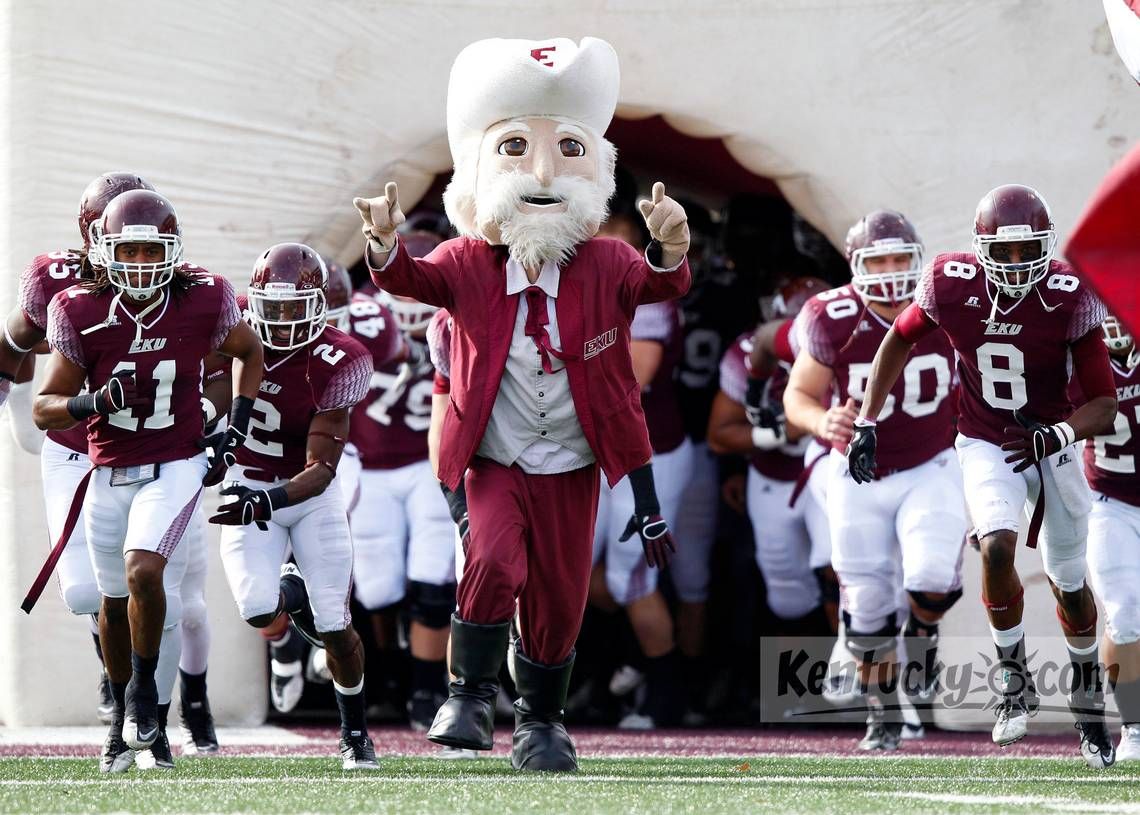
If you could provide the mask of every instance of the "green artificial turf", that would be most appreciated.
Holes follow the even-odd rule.
[[[504,758],[446,762],[432,758],[384,758],[380,773],[343,773],[335,758],[229,758],[181,759],[174,771],[132,771],[122,776],[105,776],[98,773],[95,759],[0,759],[0,813],[146,812],[151,813],[332,813],[339,815],[368,812],[470,814],[553,813],[736,813],[766,811],[786,813],[957,813],[1140,812],[1140,764],[1121,765],[1102,772],[1090,770],[1078,759],[997,758],[742,758],[738,760],[699,758],[584,759],[580,773],[556,776],[515,773]]]

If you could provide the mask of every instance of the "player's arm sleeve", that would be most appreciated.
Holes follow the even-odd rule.
[[[657,302],[638,306],[630,326],[631,339],[637,341],[652,341],[664,344],[669,341],[674,329],[674,306],[664,302]]]
[[[806,352],[819,363],[829,367],[834,367],[836,356],[836,350],[831,338],[825,328],[823,317],[824,305],[822,301],[812,299],[804,306],[796,317],[790,333],[795,337],[793,344],[797,352]]]
[[[747,382],[748,374],[745,364],[745,357],[740,351],[736,342],[722,358],[719,365],[719,388],[732,401],[742,405],[746,403]]]
[[[220,302],[218,319],[211,337],[211,350],[216,351],[225,341],[231,331],[242,319],[242,310],[238,304],[232,284],[226,278],[214,275],[215,285],[219,290]]]
[[[365,251],[365,259],[372,281],[379,287],[393,294],[412,297],[423,303],[449,309],[453,308],[453,284],[464,265],[464,239],[454,239],[443,242],[424,258],[415,259],[409,255],[402,241],[397,238],[397,244],[384,265],[378,268],[372,265],[369,252]]]
[[[1089,332],[1099,328],[1108,315],[1106,308],[1096,295],[1087,287],[1082,285],[1079,300],[1070,319],[1067,335],[1067,340],[1071,343],[1076,343],[1083,340]],[[1099,340],[1101,336],[1098,329],[1097,334]]]
[[[50,347],[82,369],[87,367],[79,333],[75,328],[64,306],[67,295],[65,290],[56,295],[48,306],[47,313],[47,337]]]
[[[908,343],[912,345],[939,328],[939,326],[917,302],[913,302],[897,316],[893,324],[896,334]]]
[[[783,321],[773,335],[773,353],[779,360],[789,363],[793,363],[797,352],[794,336],[794,320],[788,319]]]
[[[640,305],[679,298],[688,291],[691,283],[691,273],[687,258],[683,258],[678,265],[667,269],[653,266],[645,255],[638,254],[632,247],[619,241],[612,240],[605,242],[611,246],[614,253],[610,262],[624,270],[622,296],[628,314]],[[602,269],[598,272],[605,275],[609,270]]]
[[[1076,379],[1086,401],[1103,396],[1116,397],[1115,383],[1107,351],[1098,322],[1095,330],[1091,330],[1070,346]]]
[[[925,266],[919,278],[915,291],[914,300],[912,304],[918,306],[935,326],[939,325],[940,319],[936,296],[935,279],[935,263],[936,259]]]
[[[40,278],[36,271],[35,264],[31,263],[21,273],[19,284],[18,304],[28,321],[42,331],[46,330],[48,318],[47,313],[48,305]]]
[[[373,369],[371,354],[363,353],[341,362],[327,384],[317,407],[318,412],[350,408],[359,402],[367,395]]]
[[[426,338],[430,360],[437,374],[445,378],[450,377],[450,338],[451,333],[449,323],[451,318],[446,312],[441,310],[434,315],[427,329]]]

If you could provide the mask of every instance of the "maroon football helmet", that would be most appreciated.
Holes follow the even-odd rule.
[[[852,286],[864,300],[895,305],[911,299],[922,271],[923,257],[923,245],[913,224],[901,213],[889,210],[876,210],[866,215],[849,229],[845,243],[845,252],[852,271]],[[910,256],[906,268],[885,268],[868,268],[867,261],[878,258],[888,258],[902,255]]]
[[[772,300],[771,312],[774,319],[795,317],[810,298],[819,293],[831,289],[830,284],[820,278],[811,276],[804,276],[793,279],[781,287]]]
[[[349,306],[352,294],[352,283],[348,270],[338,262],[328,257],[323,258],[328,274],[328,280],[326,300],[327,312],[327,322],[342,331],[348,331],[350,327]]]
[[[424,304],[410,297],[394,295],[380,289],[376,296],[377,300],[390,309],[400,329],[406,333],[419,337],[424,336],[437,307]],[[420,230],[400,235],[399,239],[410,256],[416,258],[424,257],[442,242],[442,238],[434,233]]]
[[[1106,346],[1111,354],[1119,356],[1127,355],[1127,367],[1134,368],[1140,361],[1140,357],[1135,346],[1133,337],[1125,326],[1116,316],[1110,315],[1102,323],[1103,338]]]
[[[308,246],[300,243],[282,243],[270,247],[260,256],[255,264],[247,293],[249,322],[257,332],[264,346],[276,350],[292,350],[306,345],[319,335],[326,323],[326,295],[329,277],[325,263],[317,252]]]
[[[988,278],[1000,292],[1019,299],[1046,276],[1056,245],[1057,238],[1049,207],[1037,191],[1027,186],[1012,184],[998,187],[987,193],[978,204],[975,217],[973,249]],[[1034,257],[1020,257],[1017,262],[1009,262],[1006,245],[1037,241],[1040,246]]]
[[[90,252],[93,264],[105,267],[111,286],[136,299],[146,299],[165,286],[173,279],[175,270],[182,260],[183,247],[178,217],[173,207],[163,196],[151,190],[135,189],[119,194],[106,205],[102,217],[90,225]],[[121,244],[156,243],[164,248],[164,260],[157,262],[129,262],[116,259],[116,251]]]
[[[151,184],[136,174],[124,172],[113,172],[101,175],[88,184],[80,200],[78,210],[78,223],[83,242],[83,249],[90,252],[90,229],[92,224],[102,217],[108,203],[117,196],[125,192],[138,189],[156,191]]]

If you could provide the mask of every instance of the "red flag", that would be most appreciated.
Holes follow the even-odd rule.
[[[1065,255],[1100,296],[1110,311],[1123,321],[1134,336],[1140,335],[1140,143],[1137,143],[1121,161],[1111,169],[1091,198],[1065,249]]]

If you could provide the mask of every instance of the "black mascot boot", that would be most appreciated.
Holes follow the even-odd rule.
[[[446,746],[478,750],[491,750],[493,745],[494,705],[499,688],[498,674],[506,653],[510,623],[483,625],[465,622],[453,614],[451,622],[451,672],[457,677],[449,684],[449,697],[437,712],[427,737],[430,741]]]
[[[516,722],[511,756],[512,766],[517,770],[564,772],[578,770],[575,748],[563,723],[563,715],[574,658],[573,651],[565,662],[556,666],[543,665],[530,660],[519,650],[517,642],[514,657],[515,678],[520,698],[515,703]]]

